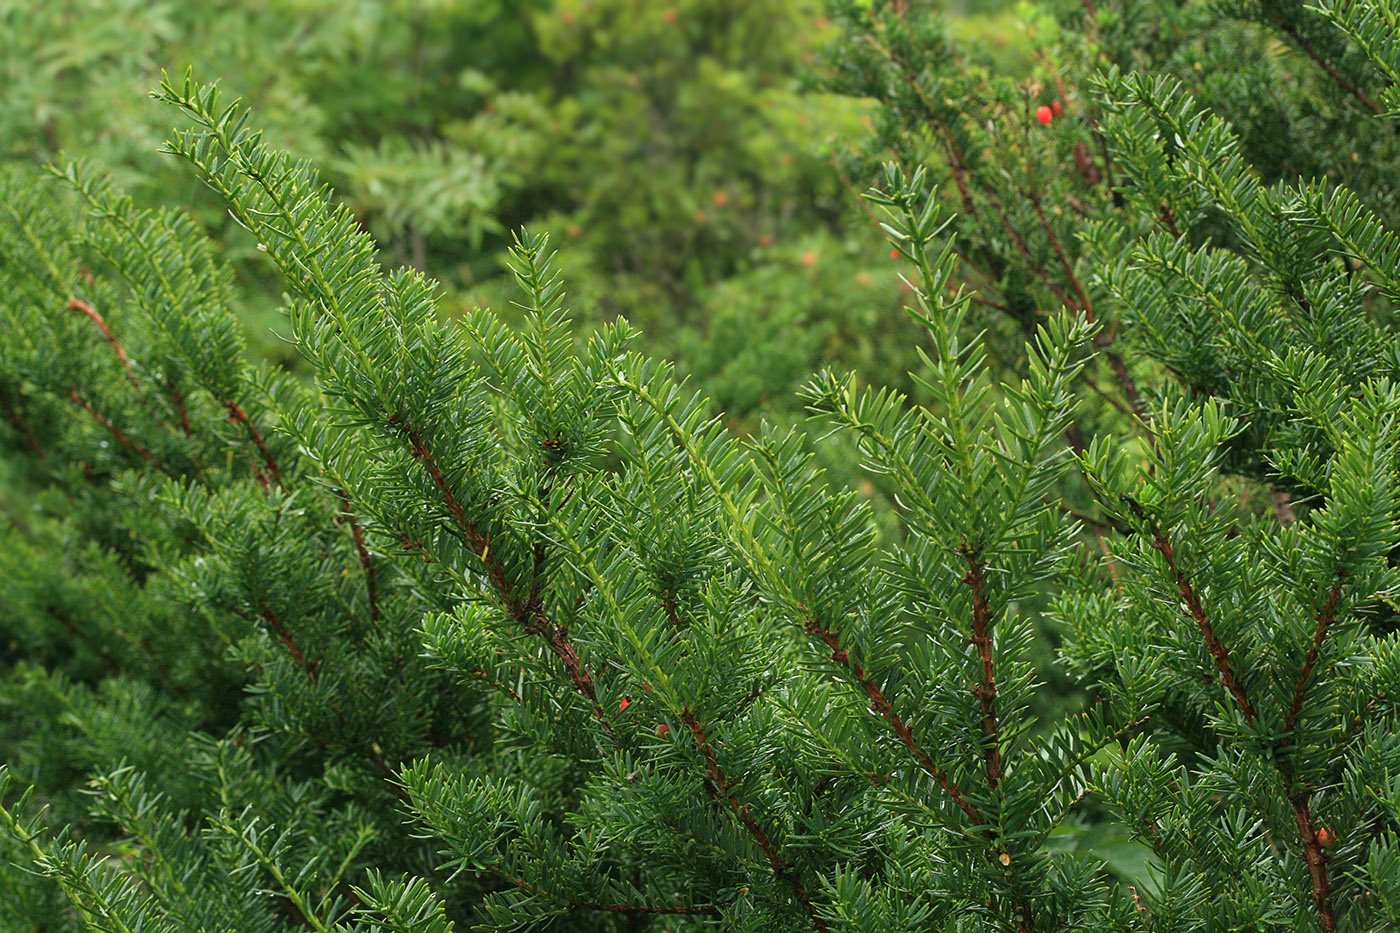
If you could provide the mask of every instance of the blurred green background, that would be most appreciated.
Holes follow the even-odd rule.
[[[142,203],[182,203],[221,240],[239,268],[244,320],[255,352],[294,368],[294,352],[278,339],[280,291],[252,243],[188,174],[159,152],[169,117],[146,97],[162,71],[192,69],[253,105],[271,143],[312,161],[383,247],[386,261],[418,267],[441,280],[444,315],[481,304],[507,310],[503,255],[512,232],[522,226],[553,236],[578,316],[595,321],[623,314],[644,329],[651,346],[706,383],[718,405],[746,425],[760,409],[791,407],[791,388],[823,363],[858,367],[874,379],[906,387],[915,334],[900,312],[902,289],[882,238],[856,195],[872,181],[875,101],[831,90],[835,71],[826,52],[842,31],[819,0],[379,0],[372,2],[273,0],[196,4],[119,0],[23,2],[0,3],[6,51],[0,58],[0,155],[9,162],[40,164],[74,153],[109,170]],[[968,35],[1013,69],[1028,62],[1022,12],[999,0],[948,4]]]

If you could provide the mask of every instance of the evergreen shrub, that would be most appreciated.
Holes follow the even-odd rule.
[[[244,108],[190,78],[162,81],[156,95],[186,121],[165,147],[219,197],[284,279],[290,332],[316,383],[248,363],[232,310],[233,278],[217,247],[178,211],[142,209],[83,163],[0,180],[0,309],[11,337],[0,349],[7,497],[0,733],[0,923],[17,930],[177,931],[701,930],[1388,930],[1400,922],[1400,643],[1393,620],[1400,535],[1400,361],[1392,331],[1400,287],[1400,241],[1387,212],[1389,194],[1322,178],[1290,182],[1251,168],[1246,141],[1174,76],[1108,67],[1092,81],[1093,130],[1115,181],[1078,225],[1057,284],[1023,239],[1012,256],[955,217],[961,165],[944,161],[956,192],[952,208],[922,170],[890,165],[867,197],[907,275],[911,318],[923,335],[916,401],[839,371],[818,374],[801,394],[819,429],[847,439],[898,513],[822,471],[802,430],[764,429],[742,438],[620,319],[576,342],[546,237],[521,235],[512,254],[523,325],[511,328],[490,311],[441,318],[434,283],[413,269],[386,270],[371,237],[306,164],[264,145]],[[1309,41],[1323,77],[1392,132],[1400,3],[1336,0],[1306,14],[1350,56],[1345,73]],[[1034,300],[1011,376],[994,362],[966,276],[970,256],[1005,264],[1000,283],[1028,273],[1065,300]],[[1062,660],[1092,701],[1074,717],[1037,716],[1033,644],[1047,605]],[[1080,422],[1085,374],[1106,366],[1126,401],[1103,421]],[[1071,241],[1026,203],[1048,246]],[[1092,516],[1065,503],[1078,481],[1092,498]]]

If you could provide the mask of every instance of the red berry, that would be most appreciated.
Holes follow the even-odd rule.
[[[1054,116],[1052,109],[1048,106],[1041,105],[1036,112],[1036,119],[1042,124],[1048,124],[1053,120]]]
[[[625,711],[628,706],[631,702],[630,697],[624,697],[620,703],[620,712]]]
[[[1317,842],[1323,846],[1331,846],[1334,841],[1334,835],[1326,828],[1320,828],[1317,832]]]
[[[1062,106],[1060,101],[1057,100],[1052,102],[1051,106],[1054,116],[1059,117],[1062,113]]]
[[[663,737],[669,734],[670,728],[667,724],[663,723],[657,725],[654,730],[655,734],[659,737]]]
[[[644,689],[648,692],[652,692],[652,687],[651,689],[649,685],[643,683]]]
[[[891,249],[889,254],[891,258],[896,259],[900,257],[900,251],[897,249]]]

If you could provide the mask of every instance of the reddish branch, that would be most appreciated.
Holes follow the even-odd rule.
[[[717,915],[720,909],[714,905],[674,906],[654,906],[589,902],[573,902],[508,874],[496,866],[486,866],[489,871],[497,875],[516,887],[552,901],[563,904],[566,910],[591,910],[612,913],[625,913],[659,915]]]
[[[1079,308],[1083,310],[1089,323],[1094,323],[1094,313],[1092,304],[1075,274],[1058,237],[1049,222],[1042,208],[1040,196],[1032,194],[1030,200],[1039,221],[1046,233],[1061,265],[1079,301]]]
[[[271,607],[263,607],[261,614],[276,635],[291,652],[298,665],[302,667],[313,686],[319,686],[319,658],[308,660],[302,649]],[[377,744],[372,741],[364,751],[367,758],[387,781],[393,785],[397,794],[407,802],[407,794],[404,788],[395,781],[395,775],[385,761]],[[350,726],[349,720],[340,706],[336,701],[330,700],[329,707],[336,715],[342,727],[348,731]],[[312,736],[319,746],[323,747],[327,744],[324,739]]]
[[[1318,913],[1320,929],[1326,933],[1332,933],[1337,930],[1337,921],[1332,899],[1329,874],[1326,865],[1326,860],[1309,807],[1310,793],[1304,789],[1297,789],[1290,769],[1285,763],[1279,762],[1279,770],[1282,775],[1302,841],[1304,856],[1309,872],[1314,902]]]
[[[305,671],[313,685],[318,684],[319,680],[317,669],[319,665],[317,661],[308,661],[304,653],[291,634],[286,628],[273,610],[265,607],[262,611],[263,616],[279,639],[284,643],[291,652],[296,661]]]
[[[564,664],[565,668],[577,691],[591,701],[594,705],[595,714],[602,720],[602,711],[596,702],[596,692],[590,671],[583,665],[566,627],[554,622],[541,612],[536,612],[533,618],[524,625],[524,632],[531,634],[541,634],[549,647]]]
[[[432,455],[422,434],[403,415],[395,415],[387,418],[387,424],[400,429],[409,443],[412,457],[423,465],[453,519],[463,534],[469,547],[481,560],[491,581],[502,595],[509,597],[512,589],[506,578],[504,568],[490,552],[488,537],[480,533],[474,522],[466,516],[465,510],[448,484],[440,467]]]
[[[335,493],[342,503],[341,515],[350,526],[359,558],[366,580],[369,617],[372,623],[378,623],[379,617],[377,582],[375,571],[360,523],[351,508],[352,503],[348,492],[338,488]]]
[[[1285,730],[1291,731],[1301,711],[1308,682],[1311,677],[1322,644],[1330,628],[1334,624],[1343,586],[1343,580],[1340,574],[1329,593],[1327,599],[1315,617],[1316,625],[1313,638],[1306,655],[1285,720]]]
[[[69,392],[70,399],[86,411],[100,425],[111,434],[125,447],[148,461],[153,461],[152,455],[146,450],[133,442],[117,427],[95,410],[89,401],[80,395],[75,387],[70,387]]]
[[[990,633],[992,616],[985,590],[985,564],[974,551],[964,547],[961,551],[970,568],[962,581],[969,586],[972,594],[972,642],[976,649],[982,668],[981,679],[973,691],[979,700],[983,738],[983,756],[988,785],[993,791],[997,788],[1004,774],[1000,751],[999,726],[996,705],[997,688]]]
[[[1278,753],[1281,749],[1276,747],[1274,761],[1298,827],[1321,930],[1330,933],[1338,929],[1326,860],[1309,807],[1311,792],[1297,783],[1290,761]],[[1223,684],[1239,706],[1251,726],[1258,724],[1258,714],[1233,670],[1228,650],[1215,633],[1199,599],[1184,573],[1177,564],[1171,544],[1164,531],[1159,528],[1153,531],[1153,547],[1162,554],[1191,616],[1202,633],[1208,649],[1217,662]],[[1317,626],[1284,723],[1289,729],[1301,711],[1306,685],[1312,674],[1322,642],[1334,622],[1343,581],[1338,579],[1316,617]],[[1146,518],[1145,509],[1125,495],[1124,500],[1136,515]]]
[[[420,431],[402,415],[395,415],[388,418],[386,423],[399,429],[409,443],[411,454],[426,470],[448,511],[461,531],[470,550],[479,557],[490,581],[505,601],[510,616],[522,624],[526,633],[541,635],[549,647],[563,663],[576,690],[593,704],[594,715],[606,725],[605,713],[597,703],[595,685],[590,671],[583,665],[566,627],[554,622],[544,613],[537,597],[521,598],[507,579],[505,568],[491,552],[489,536],[481,533],[452,490]]]
[[[280,472],[276,462],[257,427],[253,424],[236,400],[227,399],[223,402],[229,413],[229,419],[232,423],[245,425],[255,445],[262,457],[275,483],[281,486]]]
[[[1257,723],[1258,713],[1233,669],[1228,648],[1220,640],[1193,587],[1177,563],[1172,545],[1166,534],[1159,530],[1154,534],[1152,546],[1161,553],[1192,618],[1201,632],[1210,653],[1215,660],[1224,686],[1239,706],[1251,726]]]
[[[90,305],[75,296],[70,296],[68,308],[83,314],[90,318],[110,344],[124,368],[129,370],[131,365],[124,348],[112,332],[99,312]]]
[[[812,925],[820,933],[827,933],[829,926],[819,914],[811,901],[804,884],[791,862],[782,856],[763,828],[752,815],[747,805],[740,802],[736,792],[732,791],[704,729],[692,711],[686,706],[679,717],[689,730],[704,758],[709,779],[707,790],[719,802],[727,804],[767,857],[775,876],[789,885]]]
[[[1159,209],[1159,218],[1172,235],[1174,239],[1181,239],[1181,233],[1177,225],[1175,215],[1166,204],[1162,204]]]
[[[891,704],[877,684],[869,677],[861,665],[851,657],[846,649],[840,646],[836,633],[824,627],[816,619],[809,619],[805,624],[806,630],[813,636],[819,639],[831,649],[833,660],[850,670],[870,699],[872,708],[884,718],[923,770],[931,776],[973,822],[982,823],[982,818],[977,809],[964,797],[963,793],[947,775],[936,767],[931,758],[916,744],[911,729],[894,710]]]
[[[3,406],[6,418],[15,430],[24,437],[41,461],[48,462],[47,454],[35,435],[19,414],[18,410],[6,399],[0,396],[0,406]]]
[[[1266,3],[1262,5],[1278,28],[1288,35],[1301,50],[1318,64],[1337,84],[1369,110],[1374,115],[1382,114],[1382,109],[1363,92],[1348,80],[1297,31],[1296,27],[1286,22],[1278,12]]]
[[[192,436],[192,430],[184,397],[171,382],[168,387],[172,400],[177,408],[182,431],[188,436]]]
[[[995,792],[1005,774],[1001,755],[999,724],[996,708],[997,687],[991,641],[993,615],[985,589],[985,562],[980,558],[978,550],[964,545],[959,549],[970,568],[962,579],[972,593],[972,639],[981,663],[981,677],[973,692],[979,701],[983,739],[983,760],[989,788]],[[1031,903],[1018,895],[1013,895],[1013,903],[1020,933],[1029,933],[1035,928]],[[1004,851],[1002,864],[1008,868],[1008,876],[1014,888],[1015,880],[1009,857]]]

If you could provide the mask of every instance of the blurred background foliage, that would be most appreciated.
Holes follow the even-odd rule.
[[[1265,181],[1324,175],[1389,200],[1372,206],[1394,217],[1396,140],[1330,76],[1363,73],[1340,39],[1311,29],[1302,3],[907,0],[373,0],[268,0],[187,4],[141,0],[2,0],[0,14],[7,52],[0,60],[0,159],[34,166],[73,152],[106,168],[139,204],[183,202],[236,261],[248,338],[261,357],[295,368],[294,354],[278,338],[280,294],[254,244],[187,174],[157,152],[167,119],[146,97],[162,69],[212,75],[254,107],[271,143],[314,161],[394,261],[423,269],[443,282],[442,313],[507,304],[503,257],[511,232],[523,226],[553,235],[578,313],[598,322],[621,314],[642,328],[651,347],[702,381],[740,429],[794,414],[793,388],[821,365],[856,369],[872,381],[916,394],[917,333],[900,311],[904,292],[873,216],[857,197],[886,158],[932,165],[961,212],[957,233],[966,277],[986,311],[979,323],[1006,337],[991,348],[1007,364],[1021,358],[1020,340],[1049,309],[1092,301],[1092,283],[1076,279],[1077,226],[1113,206],[1113,176],[1085,81],[1099,67],[1148,68],[1180,77],[1205,105],[1231,120]],[[1104,368],[1085,396],[1122,402],[1121,375]],[[1054,105],[1056,121],[1044,127],[1033,116],[1040,105]]]

